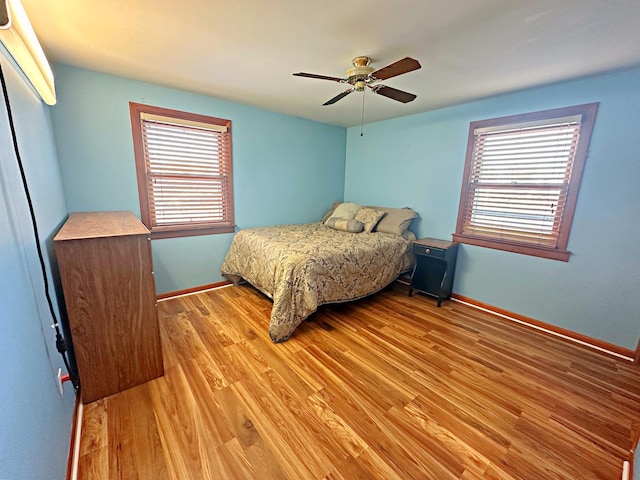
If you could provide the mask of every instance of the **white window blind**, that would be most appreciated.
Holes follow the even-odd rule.
[[[464,216],[464,234],[489,236],[513,241],[537,244],[555,248],[562,219],[580,130],[579,118],[567,123],[484,132],[476,132],[473,149],[472,165]]]
[[[151,112],[137,111],[140,135],[138,140],[134,125],[134,144],[137,148],[136,157],[140,191],[143,221],[147,218],[152,233],[186,229],[223,228],[227,231],[233,231],[233,206],[230,122],[225,120],[150,107]],[[141,110],[144,106],[132,103],[132,109]],[[163,111],[179,114],[175,117]],[[207,117],[216,122],[206,122]],[[136,120],[132,111],[132,122]]]

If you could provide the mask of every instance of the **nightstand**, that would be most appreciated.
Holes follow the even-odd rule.
[[[413,289],[437,298],[437,306],[440,307],[442,299],[450,299],[458,248],[458,243],[432,238],[423,238],[413,242],[413,252],[416,256],[416,263],[411,276],[409,296],[413,295]]]

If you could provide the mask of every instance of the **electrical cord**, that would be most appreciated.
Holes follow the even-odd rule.
[[[35,213],[18,145],[17,137],[4,73],[0,63],[0,77],[12,138],[14,150],[19,168],[23,186],[29,209],[35,242],[42,274],[46,299],[53,322],[52,326],[55,330],[56,344],[56,348],[62,357],[67,371],[75,389],[78,389],[78,381],[76,376],[71,368],[66,354],[67,350],[67,346],[64,338],[62,335],[49,290],[49,285],[43,253],[40,243],[36,218]]]

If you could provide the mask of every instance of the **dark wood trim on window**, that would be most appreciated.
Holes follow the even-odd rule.
[[[230,226],[210,227],[203,228],[191,227],[187,229],[171,228],[164,230],[154,229],[150,234],[151,239],[159,239],[174,238],[192,236],[210,235],[214,234],[233,233],[235,232],[235,225]]]
[[[466,155],[456,228],[453,238],[456,242],[563,261],[569,261],[570,253],[567,249],[568,241],[578,196],[581,179],[598,108],[598,103],[587,104],[479,121],[470,122]],[[507,239],[481,235],[473,235],[465,232],[465,209],[469,202],[470,188],[470,181],[474,160],[474,147],[477,129],[514,125],[575,116],[580,116],[580,132],[572,167],[570,180],[561,221],[558,230],[555,248],[531,243],[523,243]]]
[[[224,119],[132,102],[129,102],[137,180],[142,222],[150,230],[152,239],[168,238],[226,233],[231,233],[235,232],[233,197],[233,184],[231,152],[232,148],[231,137],[231,121]],[[229,180],[224,186],[223,205],[224,219],[220,221],[189,222],[168,224],[158,224],[154,218],[155,212],[151,204],[150,180],[147,174],[147,161],[145,149],[145,137],[143,123],[149,119],[144,115],[150,115],[164,117],[175,120],[210,125],[214,131],[217,126],[224,130],[224,142],[219,144],[224,146],[224,160],[221,155],[220,165],[224,162],[224,172]]]
[[[462,243],[482,247],[522,254],[540,257],[567,262],[570,256],[570,252],[563,250],[545,248],[519,244],[511,242],[502,242],[498,240],[492,240],[453,233],[452,237],[454,242]]]
[[[144,141],[141,122],[141,113],[147,109],[154,109],[156,107],[130,102],[130,116],[132,128],[132,132],[135,162],[138,189],[141,212],[141,219],[144,225],[151,231],[151,221],[149,200],[147,194],[147,187],[146,174],[144,170]]]

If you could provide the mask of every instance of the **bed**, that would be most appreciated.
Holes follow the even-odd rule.
[[[296,327],[323,304],[356,300],[383,289],[413,265],[412,240],[416,238],[407,228],[415,213],[409,209],[385,209],[381,207],[361,207],[361,209],[374,210],[378,213],[356,211],[357,216],[351,219],[332,216],[333,212],[327,212],[320,223],[251,228],[239,231],[235,236],[221,268],[222,274],[236,284],[246,281],[271,298],[273,302],[268,333],[274,343],[286,341],[292,334]],[[338,212],[342,204],[334,204],[332,211]],[[398,211],[404,220],[398,224]]]

